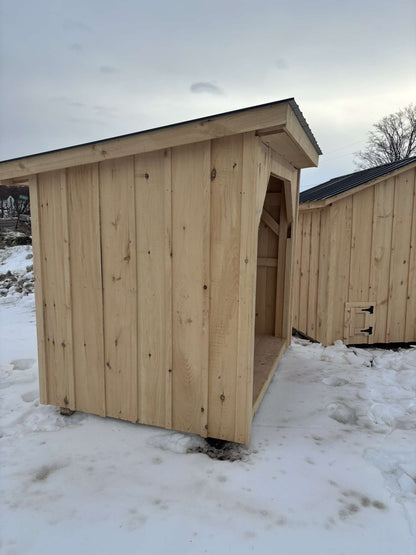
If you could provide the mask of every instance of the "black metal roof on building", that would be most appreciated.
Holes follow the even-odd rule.
[[[366,183],[397,170],[413,162],[416,162],[416,156],[396,162],[392,162],[375,167],[363,170],[337,177],[307,190],[303,191],[300,195],[300,203],[313,202],[313,201],[322,200],[333,197]]]

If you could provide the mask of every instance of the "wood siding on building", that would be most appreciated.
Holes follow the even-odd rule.
[[[306,209],[300,210],[295,265],[298,275],[294,280],[293,305],[293,326],[302,333],[327,345],[340,338],[347,344],[408,342],[416,340],[416,180],[416,166],[413,165],[371,186],[360,188],[326,206],[314,209],[311,202]],[[350,303],[355,303],[355,317],[360,318],[356,308],[362,305],[363,314],[369,314],[368,309],[373,306],[372,335],[360,332],[361,322],[370,320],[357,320],[357,327],[348,327],[346,320],[352,316]],[[351,336],[347,329],[356,329],[356,335]]]
[[[254,390],[257,409],[285,345],[291,340],[287,324],[290,320],[290,280],[292,248],[289,230],[294,226],[299,171],[281,158],[251,132],[37,174],[31,181],[33,219],[36,223],[35,270],[41,278],[37,283],[37,310],[39,327],[39,365],[42,403],[244,443],[249,443],[253,410],[253,382],[256,365],[268,370]],[[262,222],[258,242],[258,227],[264,204],[282,233],[278,237]],[[268,349],[268,359],[255,359],[255,333],[270,336],[257,344]],[[283,174],[270,180],[272,167]],[[267,260],[257,273],[258,257]],[[262,305],[256,324],[256,302]]]

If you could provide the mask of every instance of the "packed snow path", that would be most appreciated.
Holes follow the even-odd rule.
[[[255,420],[250,448],[235,448],[235,461],[212,459],[200,451],[207,450],[205,442],[198,437],[77,413],[69,418],[61,417],[57,408],[39,405],[33,294],[25,295],[13,289],[0,300],[1,448],[1,553],[7,555],[60,553],[65,554],[244,554],[251,553],[293,555],[361,555],[413,555],[416,551],[416,348],[398,351],[353,349],[339,344],[327,348],[295,338],[283,358]],[[24,248],[20,255],[23,273],[27,254]]]

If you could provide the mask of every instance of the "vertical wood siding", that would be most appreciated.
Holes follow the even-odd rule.
[[[311,226],[310,231],[311,235],[310,250],[309,278],[308,291],[308,301],[307,334],[312,337],[315,335],[317,325],[316,316],[318,281],[319,269],[318,252],[320,237],[320,212],[318,211],[311,214]]]
[[[210,142],[204,142],[176,148],[172,150],[172,225],[173,247],[172,272],[173,318],[172,339],[173,343],[172,410],[172,425],[174,429],[207,435],[208,371],[209,325],[209,261],[210,189]]]
[[[46,382],[48,403],[72,409],[75,408],[72,338],[72,310],[70,298],[68,241],[67,217],[64,213],[67,205],[67,186],[65,172],[57,171],[43,174],[38,190],[39,210],[39,218],[42,223],[40,230],[40,241],[42,246],[41,259],[43,274],[44,321],[45,329],[45,344],[47,377]]]
[[[37,176],[32,176],[29,182],[31,213],[32,239],[34,270],[36,278],[34,283],[36,308],[36,322],[39,378],[40,392],[40,401],[43,405],[48,403],[48,382],[46,343],[46,330],[45,326],[46,312],[46,308],[43,283],[44,279],[42,259],[44,255],[41,249],[41,227],[40,212],[39,189]]]
[[[211,164],[212,168],[211,195],[211,217],[210,224],[211,234],[210,257],[211,280],[210,303],[209,372],[209,400],[208,429],[209,435],[223,439],[233,436],[235,425],[235,396],[237,372],[238,329],[235,323],[238,317],[240,254],[241,202],[241,180],[243,165],[243,140],[241,135],[212,141]]]
[[[139,421],[148,424],[170,428],[172,424],[172,295],[172,241],[171,184],[171,150],[163,150],[135,157],[137,264],[138,363]]]
[[[99,198],[98,165],[89,165],[67,169],[69,238],[72,303],[72,310],[75,389],[76,408],[104,416],[106,415],[103,324],[103,295],[101,265],[100,212]]]
[[[137,288],[136,243],[135,195],[134,178],[134,157],[129,157],[100,162],[100,199],[104,313],[105,376],[106,384],[106,404],[108,416],[134,421],[138,419],[137,370]]]
[[[39,334],[41,397],[43,402],[82,411],[245,443],[249,442],[253,409],[253,377],[258,227],[270,176],[271,151],[253,132],[134,156],[130,156],[38,175],[30,182],[35,226],[35,265],[41,278],[37,283]],[[283,264],[264,267],[264,280],[260,277],[260,296],[265,306],[264,333],[281,335],[288,325],[288,314],[282,318],[282,309],[289,310],[285,280],[290,280],[291,239],[287,237],[287,206],[285,202],[271,208],[282,229],[280,239],[273,234],[262,243],[264,259],[277,259],[280,251],[284,254]],[[280,272],[281,291],[276,290],[276,276]],[[263,227],[261,233],[273,233]],[[278,303],[279,319],[275,318]]]
[[[405,341],[415,341],[416,335],[416,170],[413,177],[414,183],[412,218],[412,227],[409,252],[409,272],[407,288],[407,305],[406,320]]]
[[[373,231],[372,244],[372,257],[370,281],[371,289],[371,299],[377,300],[377,324],[375,327],[375,333],[374,342],[386,342],[387,338],[388,312],[389,286],[391,255],[392,227],[393,223],[394,195],[394,178],[389,178],[375,187],[374,194]]]
[[[414,182],[415,170],[402,173],[396,177],[395,184],[393,211],[392,242],[388,306],[388,323],[386,336],[387,342],[403,342],[405,337],[406,315],[408,303],[407,297],[409,274],[409,267],[412,221],[415,216],[413,210]]]
[[[416,341],[416,241],[415,168],[411,168],[366,189],[357,192],[325,208],[301,212],[299,218],[299,238],[296,254],[298,276],[295,281],[293,325],[301,332],[328,345],[338,339],[344,339],[345,343],[366,342],[380,343]],[[356,336],[349,341],[344,335],[345,303],[361,302],[366,303],[375,303],[374,336]],[[316,232],[318,225],[312,222],[320,217],[320,232]]]
[[[243,138],[243,161],[241,191],[240,261],[239,276],[238,335],[236,394],[235,441],[245,443],[249,441],[251,429],[252,410],[254,341],[257,259],[257,234],[259,215],[262,207],[257,206],[258,195],[257,191],[258,165],[257,139],[253,133],[244,133]],[[264,190],[268,189],[266,182]]]

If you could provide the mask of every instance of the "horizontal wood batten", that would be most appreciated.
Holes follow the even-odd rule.
[[[277,267],[277,265],[278,259],[276,258],[263,257],[259,257],[257,260],[257,266],[264,267]]]

